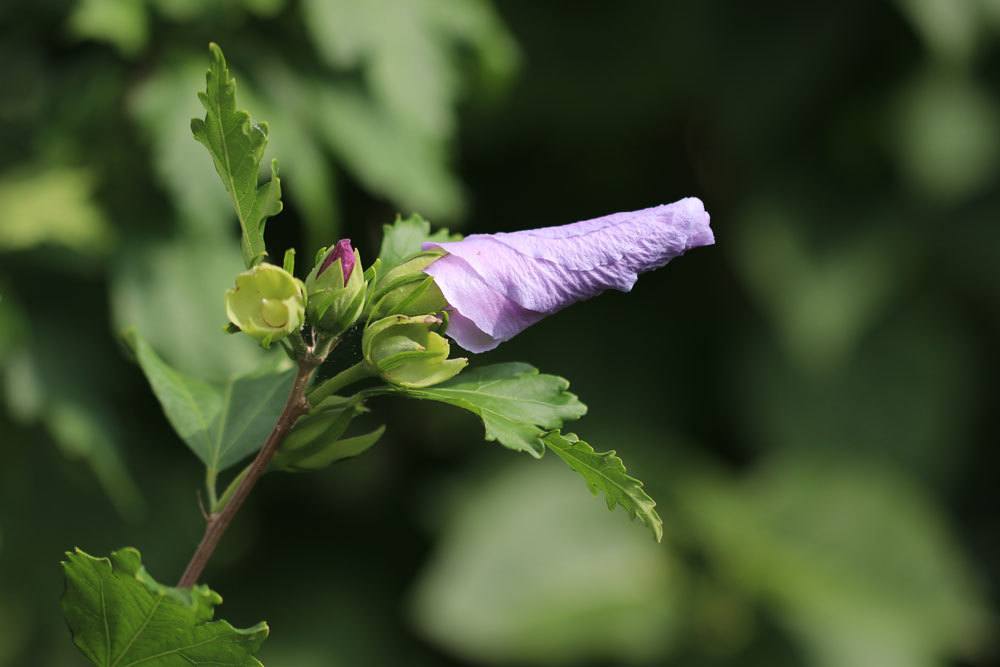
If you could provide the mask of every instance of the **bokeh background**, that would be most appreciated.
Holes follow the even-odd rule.
[[[371,453],[318,474],[265,477],[206,573],[226,600],[219,614],[240,626],[267,618],[273,631],[261,657],[268,666],[613,665],[895,667],[995,664],[1000,553],[996,387],[1000,325],[1000,3],[995,0],[699,2],[489,2],[485,0],[39,0],[0,6],[0,665],[82,666],[59,614],[61,552],[76,545],[94,554],[137,545],[154,577],[174,582],[200,535],[198,462],[174,435],[117,336],[135,325],[172,364],[213,379],[252,366],[260,354],[249,342],[222,334],[222,293],[240,266],[235,222],[206,152],[189,136],[211,40],[221,42],[237,74],[241,104],[272,125],[271,153],[280,158],[287,210],[267,228],[273,255],[297,245],[303,258],[337,237],[350,236],[370,261],[385,223],[411,210],[463,232],[525,229],[700,196],[711,213],[718,242],[641,279],[631,295],[609,294],[545,320],[487,358],[525,361],[569,378],[591,413],[573,428],[600,449],[617,449],[656,498],[667,527],[664,545],[589,494],[580,479],[553,457],[538,462],[483,441],[475,418],[443,407],[388,400],[375,405],[390,431]]]

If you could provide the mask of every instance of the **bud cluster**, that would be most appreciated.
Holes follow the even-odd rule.
[[[320,249],[315,264],[304,282],[294,278],[291,264],[287,269],[264,263],[238,275],[235,287],[226,293],[227,311],[231,325],[253,337],[266,347],[298,332],[307,323],[319,334],[329,337],[339,337],[364,317],[366,324],[362,340],[364,363],[370,372],[395,385],[414,388],[440,383],[459,373],[467,363],[466,358],[449,359],[450,345],[441,334],[446,326],[446,301],[434,279],[423,271],[445,253],[439,250],[420,252],[381,275],[379,260],[367,273],[363,270],[360,255],[352,246],[350,239],[342,239],[331,247]]]

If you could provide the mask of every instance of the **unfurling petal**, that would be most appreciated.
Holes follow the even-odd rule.
[[[690,249],[715,243],[708,216],[699,198],[687,198],[674,203],[631,212],[618,213],[573,224],[509,233],[472,235],[459,242],[425,243],[424,249],[441,248],[448,253],[425,269],[434,279],[452,310],[448,334],[472,353],[490,350],[548,315],[576,302],[588,299],[608,289],[629,292],[641,273],[656,269]]]

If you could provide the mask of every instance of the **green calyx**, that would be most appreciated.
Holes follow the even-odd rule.
[[[230,322],[240,330],[258,340],[265,348],[302,328],[305,318],[305,292],[302,282],[280,267],[264,263],[236,276],[236,286],[226,292],[225,299],[227,314]]]
[[[457,375],[469,363],[466,358],[447,359],[451,348],[448,341],[436,331],[442,326],[442,320],[436,316],[428,315],[417,316],[393,315],[374,322],[365,330],[362,341],[363,354],[367,364],[389,383],[408,388],[422,388],[441,383]]]
[[[379,276],[372,290],[369,299],[370,306],[369,321],[378,320],[391,315],[404,315],[411,316],[432,314],[442,311],[447,305],[444,297],[431,276],[424,273],[424,269],[443,255],[443,251],[436,250],[419,253],[389,271],[383,276]]]
[[[317,255],[317,264],[306,278],[305,285],[308,301],[306,310],[309,321],[315,327],[333,335],[338,335],[349,329],[360,317],[365,307],[367,286],[361,266],[361,260],[358,251],[354,250],[354,264],[346,284],[343,275],[342,260],[338,259],[320,272],[327,249],[323,248]]]

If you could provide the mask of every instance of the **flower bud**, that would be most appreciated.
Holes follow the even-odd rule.
[[[305,297],[302,283],[285,270],[272,264],[263,263],[236,276],[235,287],[226,292],[225,299],[227,314],[231,323],[260,342],[263,347],[269,347],[271,343],[282,339],[301,328],[304,321]]]
[[[568,225],[507,233],[474,234],[457,241],[426,241],[422,249],[443,251],[447,254],[425,267],[450,305],[448,335],[469,352],[479,353],[492,349],[556,311],[610,289],[629,292],[641,273],[656,269],[690,250],[715,243],[709,215],[700,199],[692,198],[637,211],[617,213]]]
[[[442,311],[447,305],[444,297],[431,276],[424,273],[424,269],[443,255],[442,251],[424,251],[392,269],[383,276],[378,279],[369,301],[373,305],[368,319],[375,320],[396,314],[412,316],[431,314]]]
[[[448,359],[450,346],[446,339],[434,331],[442,325],[442,319],[430,315],[414,316],[394,315],[376,321],[365,330],[362,341],[362,349],[365,360],[382,378],[393,384],[411,388],[426,387],[443,382],[457,375],[469,362],[464,358]]]
[[[352,248],[350,239],[341,239],[330,249],[319,252],[321,259],[307,277],[305,284],[308,297],[307,312],[310,323],[322,330],[335,335],[341,334],[353,325],[360,316],[364,308],[366,287],[359,253]]]

